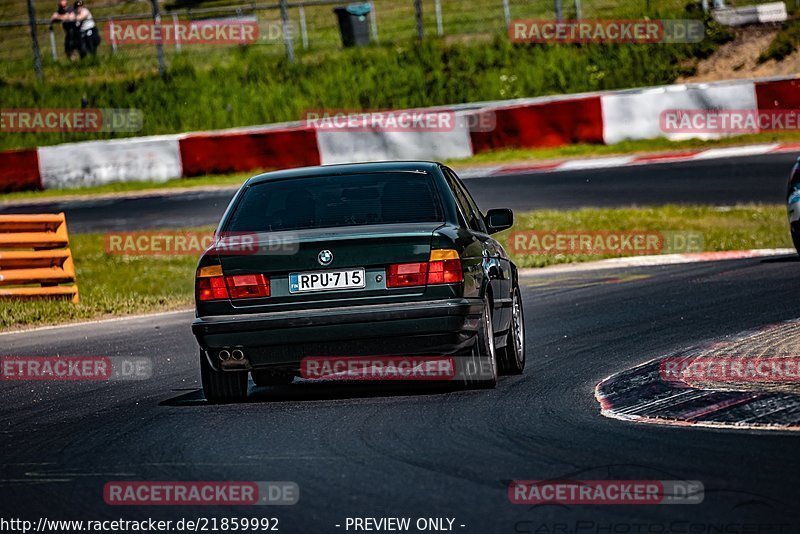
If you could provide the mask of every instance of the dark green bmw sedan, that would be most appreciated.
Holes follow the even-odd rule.
[[[483,215],[456,173],[442,164],[431,162],[383,162],[306,168],[267,173],[249,179],[232,199],[217,229],[215,243],[200,258],[196,276],[196,318],[191,328],[199,344],[202,381],[206,398],[213,403],[246,399],[249,374],[257,386],[288,384],[296,377],[308,379],[455,381],[465,387],[495,387],[498,373],[521,374],[525,364],[524,320],[517,270],[502,246],[490,235],[513,226],[513,213],[507,209],[492,209]]]

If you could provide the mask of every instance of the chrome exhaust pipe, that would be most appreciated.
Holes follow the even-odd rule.
[[[222,361],[226,361],[230,360],[231,356],[231,353],[227,350],[221,350],[218,355],[219,359]]]
[[[244,359],[244,354],[242,350],[238,349],[234,349],[231,354],[232,358],[235,360],[240,361]]]

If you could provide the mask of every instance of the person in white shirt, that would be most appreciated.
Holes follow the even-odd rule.
[[[101,41],[99,30],[89,9],[84,6],[83,0],[77,0],[74,4],[73,18],[79,31],[79,48],[80,56],[84,57],[88,54],[95,55],[98,47]]]

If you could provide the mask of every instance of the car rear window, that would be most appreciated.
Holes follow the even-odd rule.
[[[299,178],[263,182],[249,187],[235,209],[226,227],[227,232],[261,232],[295,230],[316,228],[398,223],[433,222],[443,221],[443,211],[431,176],[423,173],[399,172]]]

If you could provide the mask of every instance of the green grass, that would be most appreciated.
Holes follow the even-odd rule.
[[[505,31],[502,3],[498,0],[444,0],[441,4],[443,31],[446,38],[493,35]],[[32,68],[26,4],[17,0],[0,0],[0,15],[3,21],[24,22],[20,26],[0,28],[0,40],[5,46],[5,65],[0,66],[0,72],[13,72],[15,76],[30,76]],[[298,51],[310,53],[338,49],[342,46],[333,5],[308,5],[304,8],[308,38],[308,49],[304,50],[299,34],[300,12],[298,8],[289,8],[289,18],[297,33],[293,44]],[[225,7],[237,6],[245,16],[257,15],[261,37],[257,45],[274,55],[285,55],[281,33],[274,31],[281,18],[277,9],[261,9],[254,12],[248,4],[239,0],[204,0],[188,3],[207,11],[191,17],[230,16],[232,12]],[[652,3],[650,12],[645,13],[645,3],[626,0],[583,0],[582,7],[585,18],[605,18],[678,17],[683,11],[687,0],[660,0]],[[413,39],[416,35],[414,3],[410,1],[386,0],[373,0],[380,42],[396,43]],[[99,52],[103,60],[112,55],[105,18],[138,15],[147,20],[151,18],[149,2],[89,2],[88,6],[99,21],[104,40]],[[120,45],[117,54],[127,62],[122,66],[127,70],[156,70],[153,46]],[[509,5],[511,19],[555,18],[553,1],[533,2],[526,0],[510,0]],[[187,2],[161,2],[162,19],[169,24],[174,13],[182,21],[190,18],[185,9]],[[46,70],[54,64],[49,53],[49,39],[47,24],[38,26],[37,33]],[[432,0],[423,0],[423,17],[426,34],[432,36],[436,34],[435,14]],[[215,53],[217,49],[207,45],[182,48],[193,54],[197,61],[202,62],[208,52]],[[53,11],[53,4],[37,2],[37,18],[45,22]],[[66,63],[61,50],[63,35],[58,27],[55,34],[61,62]],[[565,16],[574,17],[574,10],[571,2],[565,2]],[[175,45],[165,45],[168,60],[175,52]]]
[[[707,56],[729,35],[710,25],[710,37],[700,44],[640,45],[515,45],[502,35],[466,43],[431,38],[420,44],[412,40],[398,44],[304,54],[293,64],[259,46],[207,51],[201,58],[188,52],[173,56],[165,79],[146,69],[130,69],[131,62],[121,57],[98,58],[73,65],[61,64],[48,66],[48,83],[40,84],[22,79],[0,67],[0,100],[5,108],[79,108],[83,99],[93,108],[135,108],[143,111],[144,126],[137,136],[204,130],[299,120],[308,109],[397,109],[666,84],[693,71],[694,61]],[[0,137],[0,149],[28,147],[108,137],[108,134],[63,132],[33,133],[6,133]]]
[[[73,235],[71,241],[81,299],[79,304],[49,301],[25,302],[5,302],[0,309],[0,329],[6,329],[176,309],[192,305],[193,280],[196,258],[190,256],[168,257],[129,257],[105,254],[102,234]],[[754,205],[723,208],[700,206],[670,206],[629,209],[586,209],[571,211],[539,211],[518,214],[514,231],[537,230],[611,230],[694,231],[703,233],[705,250],[713,251],[758,248],[791,247],[786,221],[785,207],[778,205]],[[599,256],[536,256],[511,254],[514,260],[520,267],[539,267],[552,264],[596,260]],[[501,241],[507,241],[509,231],[498,235]]]
[[[64,301],[7,301],[0,308],[0,328],[5,329],[16,327],[49,324],[167,310],[190,306],[193,301],[193,274],[198,257],[186,256],[164,257],[130,257],[105,254],[103,234],[71,235],[70,244],[75,263],[80,302],[76,304]]]
[[[585,231],[619,231],[698,232],[702,234],[703,251],[717,251],[768,248],[792,248],[789,234],[785,206],[751,205],[731,207],[687,206],[669,205],[651,208],[605,209],[585,209],[570,211],[546,210],[517,214],[514,229],[504,232],[498,237],[519,267],[541,267],[555,264],[591,261],[620,256],[610,255],[582,255],[514,254],[509,239],[511,232],[531,230],[558,230],[566,232]]]
[[[784,22],[781,29],[765,51],[761,53],[758,59],[759,64],[770,60],[780,61],[795,52],[800,46],[800,9],[796,9],[787,22]]]
[[[450,163],[460,165],[523,162],[542,160],[628,154],[654,152],[675,151],[766,143],[785,143],[800,142],[800,132],[794,131],[770,132],[737,136],[711,140],[693,139],[678,141],[661,138],[620,142],[613,145],[599,145],[579,144],[548,148],[513,148],[481,153],[468,159]]]

